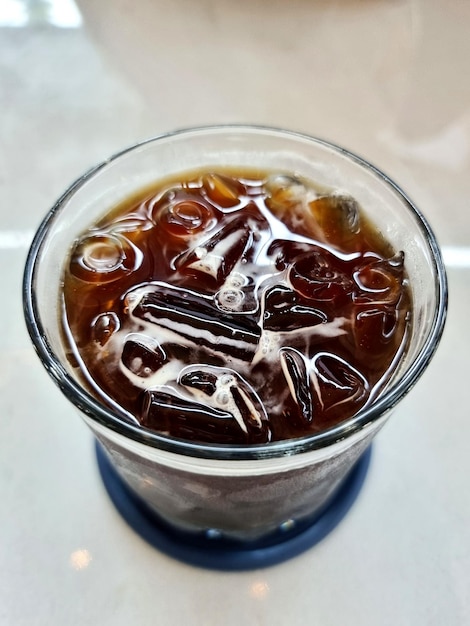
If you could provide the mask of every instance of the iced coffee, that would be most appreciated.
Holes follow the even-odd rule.
[[[172,437],[202,443],[233,444],[261,444],[316,434],[348,419],[373,402],[385,387],[405,351],[410,332],[411,300],[402,251],[394,249],[365,215],[356,200],[341,189],[326,188],[295,173],[221,168],[193,171],[156,181],[111,209],[74,242],[65,269],[61,321],[69,359],[93,394],[110,407],[117,405],[140,427]]]

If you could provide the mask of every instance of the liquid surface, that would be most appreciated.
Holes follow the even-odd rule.
[[[406,345],[411,316],[403,253],[394,251],[365,218],[355,200],[346,194],[324,190],[295,175],[226,171],[203,171],[164,182],[125,201],[89,230],[74,244],[64,275],[63,325],[73,359],[92,391],[109,405],[118,404],[145,429],[197,442],[251,444],[300,437],[322,431],[353,416],[383,388]]]

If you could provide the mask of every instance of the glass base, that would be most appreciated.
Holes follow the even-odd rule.
[[[143,539],[162,552],[185,563],[214,570],[235,571],[258,569],[280,563],[300,554],[318,543],[336,527],[346,515],[358,496],[363,485],[370,464],[371,448],[370,446],[355,465],[339,490],[321,513],[300,522],[288,521],[272,534],[260,540],[245,542],[219,537],[217,531],[192,533],[175,528],[160,518],[133,492],[124,483],[114,468],[98,442],[96,442],[96,452],[99,470],[105,487],[113,503],[123,518]]]

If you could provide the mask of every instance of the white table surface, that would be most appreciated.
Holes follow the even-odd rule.
[[[470,3],[463,0],[432,1],[422,0],[249,0],[139,0],[82,0],[78,8],[68,0],[1,0],[0,9],[0,267],[2,303],[0,315],[0,625],[198,625],[455,626],[470,624],[470,412],[466,403],[469,384],[470,221]],[[243,573],[216,573],[181,564],[151,548],[127,526],[111,505],[98,478],[91,434],[47,376],[32,349],[23,323],[20,284],[27,248],[35,228],[59,194],[88,167],[135,141],[178,127],[221,122],[249,122],[281,126],[330,139],[366,157],[398,181],[428,217],[443,247],[451,289],[447,329],[433,362],[411,394],[401,404],[375,441],[371,469],[357,503],[339,527],[315,548],[280,566]]]

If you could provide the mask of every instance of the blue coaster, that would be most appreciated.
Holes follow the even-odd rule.
[[[97,441],[96,452],[99,470],[105,487],[114,505],[125,520],[143,539],[162,552],[185,563],[213,570],[237,571],[258,569],[280,563],[296,556],[318,543],[340,523],[355,501],[363,485],[370,464],[371,448],[369,447],[355,465],[340,489],[321,514],[296,524],[292,530],[279,530],[265,538],[256,541],[244,542],[208,536],[204,533],[185,532],[175,528],[160,518],[122,481]]]

